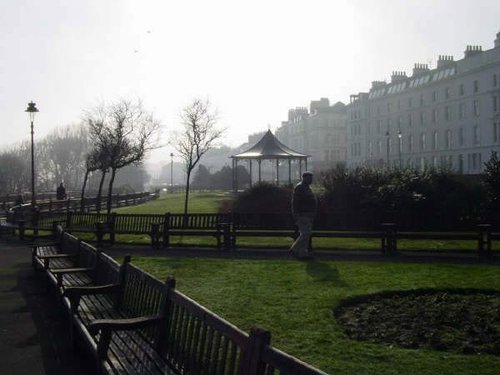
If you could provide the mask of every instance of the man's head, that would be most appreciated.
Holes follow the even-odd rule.
[[[302,174],[302,181],[307,184],[310,185],[312,183],[313,177],[313,173],[311,172],[307,171]]]

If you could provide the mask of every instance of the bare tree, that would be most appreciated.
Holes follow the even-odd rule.
[[[134,102],[122,99],[108,106],[101,105],[85,114],[89,126],[90,134],[94,146],[98,151],[101,170],[104,174],[104,167],[109,170],[110,176],[108,188],[107,207],[108,215],[111,211],[113,185],[117,170],[132,164],[139,165],[147,152],[156,146],[156,137],[159,133],[160,123],[154,118],[152,113],[145,111],[141,101]]]
[[[190,179],[192,171],[205,153],[214,146],[216,142],[222,136],[224,129],[217,129],[217,115],[216,111],[210,108],[210,104],[208,100],[204,101],[199,99],[194,99],[191,104],[187,105],[182,111],[180,116],[184,129],[178,136],[176,140],[176,149],[184,161],[186,172],[186,187],[184,207],[184,215],[187,215],[190,186]]]

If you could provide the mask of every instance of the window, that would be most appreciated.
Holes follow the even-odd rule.
[[[478,100],[474,100],[473,103],[473,113],[475,117],[478,117],[480,115],[480,111],[479,102]]]
[[[466,110],[465,103],[460,103],[459,106],[459,119],[464,119],[466,114]]]
[[[496,143],[500,143],[500,122],[497,122],[493,124],[493,142]]]
[[[451,119],[451,110],[450,106],[445,106],[444,115],[445,115],[445,119],[446,121],[450,121]]]
[[[377,146],[378,155],[382,155],[382,142],[383,141],[379,140]]]
[[[464,146],[465,140],[464,134],[464,130],[463,128],[459,128],[459,146]]]
[[[425,122],[425,116],[424,112],[420,112],[420,125],[423,126],[424,126]]]
[[[410,114],[408,116],[408,127],[411,128],[413,124],[413,116],[414,115]]]
[[[412,99],[410,96],[408,99],[408,107],[411,108],[412,106]]]
[[[381,120],[377,120],[377,129],[376,129],[378,134],[380,134],[381,130]]]
[[[493,74],[493,87],[497,87],[498,83],[498,79],[497,74]]]
[[[473,144],[477,145],[478,144],[480,143],[480,131],[478,125],[474,125],[473,130]]]
[[[500,111],[500,96],[494,96],[492,97],[493,101],[493,112],[497,112]]]
[[[413,135],[411,135],[409,136],[408,145],[408,151],[409,153],[413,152]]]
[[[437,150],[438,146],[438,135],[437,131],[434,131],[433,134],[432,146],[433,150]]]
[[[438,167],[438,160],[437,156],[433,156],[432,159],[432,164],[433,168],[437,169]]]
[[[479,84],[478,80],[474,80],[473,83],[473,92],[476,93],[479,91]]]
[[[421,133],[420,138],[420,149],[421,151],[425,150],[425,133]]]
[[[432,101],[435,102],[437,101],[437,97],[438,97],[437,91],[433,91],[432,94]]]
[[[378,105],[377,108],[377,114],[380,115],[380,105]]]
[[[444,94],[445,92],[445,98],[448,99],[450,98],[450,88],[445,88]]]
[[[450,149],[452,146],[452,134],[450,130],[446,130],[445,135],[445,147],[446,149]]]
[[[434,124],[438,122],[438,110],[436,107],[434,110],[433,108],[432,115],[432,121]]]
[[[465,94],[464,87],[463,83],[462,85],[461,83],[459,86],[459,95],[462,96]]]
[[[398,129],[401,129],[403,121],[403,120],[402,116],[399,116],[398,119]]]
[[[423,106],[424,104],[424,96],[422,93],[420,96],[420,106]]]
[[[458,157],[458,169],[459,173],[463,173],[464,169],[464,159],[463,154],[459,154]]]
[[[390,113],[391,111],[391,103],[387,103],[387,112]]]

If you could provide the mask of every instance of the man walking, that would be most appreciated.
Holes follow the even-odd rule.
[[[292,201],[292,210],[295,222],[299,231],[299,236],[290,248],[290,252],[295,255],[300,259],[305,259],[313,257],[310,241],[313,223],[317,208],[317,203],[316,198],[310,187],[313,179],[313,173],[305,171],[302,176],[302,181],[297,184],[294,190]]]

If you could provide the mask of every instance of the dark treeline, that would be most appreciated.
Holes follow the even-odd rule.
[[[344,167],[339,167],[323,172],[317,179],[315,187],[319,201],[318,226],[334,229],[377,229],[382,222],[395,222],[400,230],[440,230],[475,229],[475,224],[487,223],[500,226],[500,160],[496,154],[487,163],[484,175],[457,175],[445,170],[430,169],[423,171],[407,169],[389,169],[356,168],[350,170]],[[290,213],[290,204],[292,189],[288,187],[278,187],[267,184],[258,184],[239,196],[230,207],[224,206],[222,210],[231,210],[235,212]]]
[[[220,170],[211,173],[209,169],[202,164],[200,164],[194,176],[192,184],[193,188],[204,190],[228,190],[232,189],[233,177],[233,171],[231,167],[227,166],[222,167]],[[240,165],[237,168],[238,185],[242,187],[248,187],[250,184],[250,176],[246,168]]]
[[[37,192],[53,192],[62,181],[69,192],[74,196],[78,198],[86,170],[85,160],[90,148],[90,143],[87,129],[85,125],[76,125],[57,129],[48,135],[35,142],[35,171]],[[0,151],[0,195],[13,194],[22,194],[31,190],[31,150],[29,142],[23,142]],[[143,166],[130,165],[124,168],[116,177],[115,185],[116,185],[115,193],[124,193],[138,191],[142,191],[149,178]],[[86,196],[92,196],[96,194],[100,181],[101,173],[90,173]],[[107,192],[107,182],[109,177],[105,178],[104,192]]]

